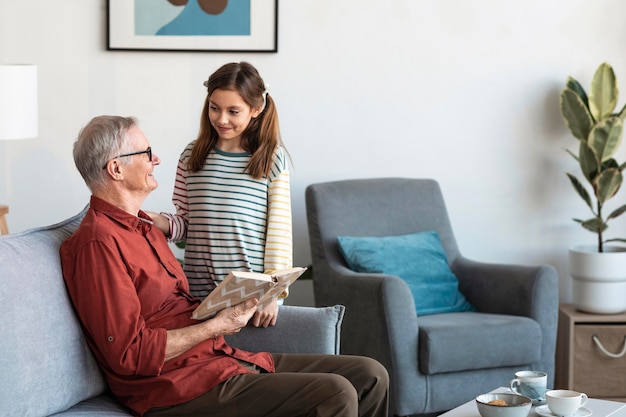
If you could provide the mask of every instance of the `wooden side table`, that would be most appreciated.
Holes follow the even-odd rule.
[[[555,389],[572,389],[580,392],[584,392],[590,397],[609,399],[626,402],[626,313],[612,315],[590,314],[578,311],[572,304],[562,304],[559,309],[558,332],[557,337]]]
[[[0,235],[9,234],[8,226],[5,215],[9,213],[9,207],[5,205],[0,205]]]

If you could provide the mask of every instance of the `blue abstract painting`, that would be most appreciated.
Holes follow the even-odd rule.
[[[251,11],[250,0],[134,0],[135,26],[135,35],[158,36],[251,36]]]

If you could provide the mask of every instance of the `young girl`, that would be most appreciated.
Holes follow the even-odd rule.
[[[176,208],[176,214],[163,213],[159,216],[152,213],[155,223],[173,242],[185,241],[184,269],[193,295],[204,297],[232,270],[267,272],[292,267],[292,229],[288,159],[280,134],[277,111],[274,102],[257,70],[248,62],[225,64],[204,82],[208,92],[203,108],[198,137],[185,148],[179,159],[172,201]],[[251,324],[264,327],[275,324],[278,308],[274,303],[255,315]]]

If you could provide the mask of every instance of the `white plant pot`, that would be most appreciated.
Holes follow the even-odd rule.
[[[590,313],[603,314],[616,314],[626,311],[626,250],[622,248],[606,246],[603,253],[597,252],[597,247],[587,246],[579,246],[569,249],[569,271],[573,281],[573,304],[579,310]]]

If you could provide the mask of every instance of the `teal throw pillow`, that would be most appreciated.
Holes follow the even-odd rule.
[[[340,250],[350,269],[356,272],[381,273],[400,277],[407,283],[411,291],[415,302],[417,315],[424,315],[464,311],[474,311],[475,309],[458,290],[458,280],[449,268],[446,256],[437,233],[432,231],[393,236],[375,237],[356,237],[338,236]]]

